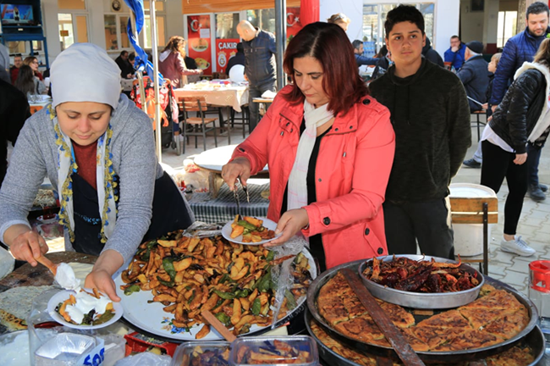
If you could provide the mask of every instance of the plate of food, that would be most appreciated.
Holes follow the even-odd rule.
[[[121,318],[123,312],[123,308],[121,304],[110,300],[107,296],[101,293],[94,288],[94,290],[80,289],[80,291],[64,290],[57,293],[49,300],[47,309],[51,317],[59,323],[70,328],[79,329],[99,329],[111,325]]]
[[[275,235],[276,223],[266,218],[260,218],[248,216],[239,217],[238,214],[233,221],[227,223],[222,229],[222,234],[224,238],[233,243],[248,245],[259,245],[267,243],[276,238],[280,237],[282,233]]]
[[[213,314],[235,334],[240,336],[259,332],[270,328],[273,320],[272,306],[275,295],[270,270],[289,257],[277,258],[276,253],[260,246],[247,246],[229,242],[220,235],[202,238],[185,236],[181,230],[166,235],[160,239],[148,241],[141,245],[129,266],[114,279],[124,310],[124,318],[136,328],[156,336],[180,341],[203,340],[219,340],[224,338],[208,325],[202,317],[202,310],[207,309]],[[307,289],[317,273],[314,258],[305,249],[293,258],[290,272],[293,276],[293,286],[285,295],[285,301],[279,313],[280,321],[276,324],[282,324],[305,303]]]

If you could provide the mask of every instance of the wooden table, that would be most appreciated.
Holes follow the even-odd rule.
[[[194,161],[197,166],[209,172],[209,190],[213,198],[217,197],[220,188],[224,182],[221,176],[221,171],[223,166],[228,163],[237,145],[229,145],[227,146],[221,147],[208,150],[198,155]],[[269,177],[267,165],[262,171],[255,176],[257,177]]]
[[[199,96],[204,96],[207,103],[214,105],[232,107],[236,112],[241,112],[241,106],[248,103],[248,87],[244,86],[212,84],[208,84],[205,88],[202,83],[197,83],[193,84],[189,84],[182,88],[174,89],[175,98]]]

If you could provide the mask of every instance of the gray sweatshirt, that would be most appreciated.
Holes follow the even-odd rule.
[[[111,122],[113,133],[110,147],[114,169],[120,180],[120,194],[118,208],[118,216],[114,232],[108,240],[103,250],[112,249],[120,253],[126,262],[132,257],[149,227],[152,215],[152,206],[155,179],[163,176],[163,170],[157,162],[151,121],[148,116],[135,106],[135,104],[122,94],[117,108],[112,115]],[[0,239],[4,237],[5,232],[11,225],[20,224],[30,226],[26,218],[41,184],[47,175],[55,190],[58,186],[57,173],[57,165],[58,155],[53,124],[44,108],[28,119],[20,133],[9,164],[8,170],[0,191]],[[67,250],[73,250],[66,231],[65,236],[65,246]]]

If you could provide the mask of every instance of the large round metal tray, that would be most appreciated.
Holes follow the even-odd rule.
[[[510,339],[501,343],[494,345],[477,349],[449,352],[434,352],[426,351],[417,353],[422,360],[428,363],[467,361],[474,360],[487,357],[505,350],[529,334],[535,326],[538,320],[538,313],[533,303],[524,295],[513,288],[499,281],[493,279],[489,277],[485,277],[486,282],[498,289],[503,289],[514,295],[520,303],[524,305],[528,311],[530,320],[526,327],[519,333]],[[359,260],[334,267],[324,272],[313,281],[308,290],[307,297],[307,305],[314,318],[318,321],[331,336],[362,352],[366,352],[370,354],[398,359],[397,355],[391,347],[381,346],[364,343],[352,338],[350,338],[331,328],[317,310],[317,297],[320,289],[340,270],[344,268],[348,268],[353,271],[357,271],[359,267],[365,260]]]
[[[323,343],[314,333],[311,328],[311,322],[316,322],[309,310],[306,310],[304,315],[306,327],[309,333],[315,340],[318,344],[318,347],[320,358],[325,361],[327,365],[334,366],[362,366],[352,361],[347,359],[335,352]],[[545,348],[545,341],[544,336],[541,330],[537,325],[524,338],[518,341],[516,345],[529,345],[533,351],[534,361],[527,366],[534,366],[538,364],[544,356]],[[511,348],[514,345],[510,345]]]
[[[446,309],[455,308],[469,303],[473,301],[478,297],[480,290],[484,283],[484,278],[482,274],[473,267],[463,263],[459,268],[469,273],[476,278],[480,280],[480,284],[474,288],[458,292],[436,293],[424,293],[404,291],[391,288],[374,282],[366,278],[363,273],[367,266],[367,261],[364,261],[359,267],[359,274],[363,282],[370,292],[376,297],[385,301],[407,307],[422,309]],[[405,257],[412,260],[419,261],[429,261],[433,259],[437,262],[450,263],[459,263],[456,261],[443,258],[419,255],[398,255],[397,257]],[[390,256],[378,257],[378,260],[386,262],[394,259],[393,255]]]

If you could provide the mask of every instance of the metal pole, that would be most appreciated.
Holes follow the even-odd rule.
[[[154,85],[155,101],[154,99],[155,107],[155,115],[156,137],[156,152],[159,163],[162,162],[162,151],[161,128],[161,110],[159,102],[160,98],[159,93],[158,68],[158,51],[157,47],[158,41],[157,41],[156,18],[155,0],[150,0],[150,15],[151,37],[151,41],[154,71],[154,78],[153,76]]]
[[[138,78],[140,95],[140,100],[142,108],[142,110],[146,113],[147,113],[145,91],[143,81],[142,72],[138,71],[136,74]],[[138,35],[136,27],[135,15],[133,12],[130,18],[132,27],[132,29],[137,46],[139,43]]]
[[[275,18],[276,40],[276,47],[277,53],[276,57],[277,67],[277,89],[279,90],[283,88],[286,83],[286,79],[283,66],[284,51],[286,47],[286,0],[275,0]]]

